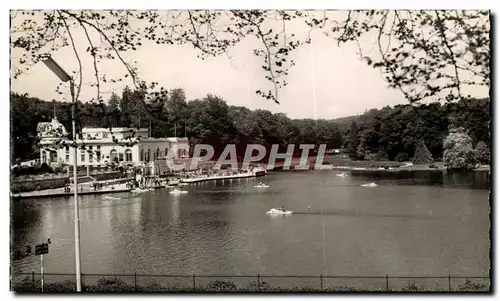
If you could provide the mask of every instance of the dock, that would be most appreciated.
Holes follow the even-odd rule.
[[[181,182],[186,183],[195,183],[204,181],[219,180],[237,179],[244,178],[256,177],[266,175],[266,172],[262,171],[259,171],[255,172],[250,172],[237,174],[233,175],[219,176],[213,176],[194,178],[190,178],[182,179]]]

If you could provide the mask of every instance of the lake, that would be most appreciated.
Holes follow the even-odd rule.
[[[347,177],[339,177],[335,171],[305,171],[301,172],[274,172],[262,178],[200,183],[185,187],[190,193],[182,195],[169,194],[167,188],[138,195],[123,193],[107,196],[82,196],[80,201],[82,273],[97,274],[134,274],[217,275],[251,275],[285,276],[289,275],[400,276],[489,276],[490,229],[488,173],[454,174],[437,174],[424,173],[402,176],[381,172],[374,174],[349,172]],[[51,239],[50,253],[44,257],[45,273],[74,273],[73,202],[71,197],[17,201],[12,207],[14,219],[12,239],[13,245],[19,247]],[[39,272],[40,258],[31,256],[12,263],[13,272]],[[385,283],[385,279],[351,280],[347,279],[341,285],[377,285]],[[283,206],[297,213],[289,216],[268,216],[266,211]],[[270,188],[253,188],[258,181],[264,181]],[[378,187],[360,187],[365,182],[377,182]]]

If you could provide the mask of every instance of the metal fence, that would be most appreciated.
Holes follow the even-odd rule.
[[[491,282],[489,277],[441,276],[428,277],[406,276],[325,276],[321,275],[313,276],[228,275],[155,275],[133,274],[82,274],[82,290],[92,292],[177,292],[232,291],[255,292],[278,292],[282,291],[303,292],[426,292],[491,292]],[[42,274],[34,273],[15,273],[10,275],[11,291],[22,292],[70,292],[76,290],[75,274],[60,274],[48,273]]]

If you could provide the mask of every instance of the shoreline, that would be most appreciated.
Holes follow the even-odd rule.
[[[15,200],[24,199],[49,198],[54,197],[58,197],[73,196],[75,192],[69,192],[49,191],[45,191],[34,191],[22,193],[14,194],[11,195],[11,198]],[[78,195],[96,195],[112,193],[130,192],[133,189],[129,188],[118,188],[116,189],[106,189],[91,191],[84,191],[78,192]]]
[[[74,195],[74,191],[66,192],[65,193],[64,188],[58,188],[54,189],[24,192],[22,193],[11,194],[11,199],[15,200],[26,199],[48,198],[53,197],[70,197]],[[268,171],[254,171],[256,172],[251,172],[234,175],[220,176],[213,176],[198,178],[191,178],[181,179],[180,182],[189,184],[207,181],[211,181],[231,179],[258,177],[266,175]],[[95,195],[127,192],[131,192],[133,188],[127,188],[122,184],[112,184],[111,188],[106,188],[99,190],[90,190],[79,191],[77,195]],[[178,185],[171,186],[167,185],[159,185],[161,186],[150,187],[151,189],[172,188]],[[114,180],[108,180],[112,182]]]

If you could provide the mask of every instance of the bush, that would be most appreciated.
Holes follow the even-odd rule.
[[[405,292],[406,291],[414,291],[412,292],[422,291],[422,288],[418,286],[411,282],[408,282],[407,287],[405,287],[401,290]]]
[[[429,163],[433,161],[432,155],[427,148],[424,142],[422,141],[418,143],[417,143],[414,156],[412,162],[415,164],[422,164]]]
[[[35,166],[19,166],[12,169],[11,172],[14,177],[42,174],[49,173],[54,173],[54,171],[50,166],[45,163],[41,164],[43,165]]]
[[[487,285],[485,284],[472,283],[469,279],[466,279],[465,283],[461,284],[458,289],[459,291],[466,292],[487,291]]]
[[[224,291],[228,292],[229,291],[237,291],[238,289],[235,283],[230,280],[216,280],[208,283],[206,289],[208,291],[218,291],[216,292]]]
[[[444,164],[447,169],[454,170],[452,169],[461,170],[467,170],[475,168],[475,167],[478,162],[478,158],[476,154],[476,150],[472,146],[472,140],[468,134],[461,128],[451,129],[449,134],[444,141],[443,146],[444,150],[443,157]]]
[[[401,152],[396,155],[395,160],[399,162],[409,161],[409,157],[408,153],[405,152]]]
[[[260,283],[256,281],[253,281],[249,283],[246,288],[247,291],[263,292],[268,291],[272,291],[272,289],[268,283],[264,281],[260,281]]]
[[[481,141],[476,145],[475,152],[477,160],[480,164],[489,164],[490,162],[490,158],[491,154],[490,150],[486,144],[485,142]]]
[[[377,160],[377,154],[367,152],[364,157],[364,160],[369,161],[373,161]]]
[[[204,292],[294,292],[318,292],[321,290],[317,287],[294,286],[276,287],[272,287],[268,283],[253,281],[245,286],[239,287],[230,280],[218,280],[210,282],[204,287],[200,287],[195,290],[191,287],[173,285],[163,286],[157,283],[150,283],[144,286],[142,285],[135,286],[129,285],[120,279],[116,278],[100,278],[96,285],[87,285],[83,284],[82,289],[86,292],[186,292],[191,292],[195,291]],[[76,291],[76,283],[73,281],[63,281],[65,282],[45,283],[44,288],[44,292],[49,293],[67,293]],[[35,283],[31,283],[31,277],[27,276],[19,283],[12,285],[12,291],[23,293],[32,292],[41,292],[41,281],[36,279]],[[483,283],[473,283],[467,279],[463,284],[459,285],[458,291],[465,292],[471,292],[488,291],[488,285]],[[373,291],[378,291],[382,292],[386,291],[385,287],[380,287],[377,289],[368,289],[356,288],[345,286],[325,286],[323,292]],[[400,290],[399,288],[392,288],[391,291],[415,292],[431,291],[423,286],[418,286],[409,281],[408,284]]]
[[[389,159],[388,154],[383,150],[379,150],[376,155],[375,159],[378,161],[388,161]]]

